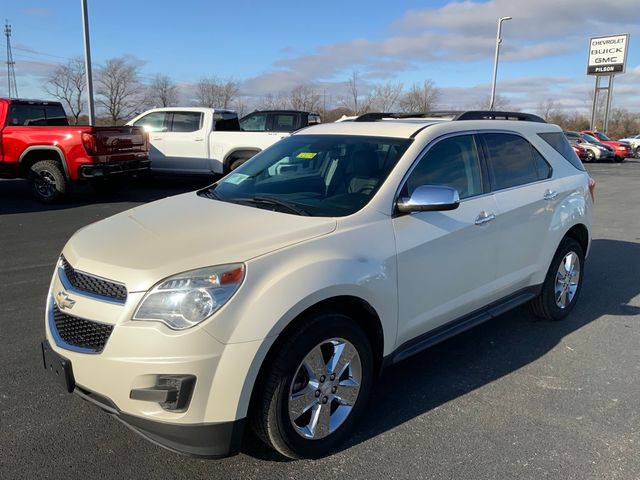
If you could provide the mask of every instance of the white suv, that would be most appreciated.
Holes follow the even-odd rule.
[[[290,458],[315,457],[328,453],[347,437],[361,415],[382,368],[528,301],[537,315],[557,321],[571,312],[579,295],[591,234],[593,183],[558,127],[529,114],[468,112],[449,118],[394,118],[388,115],[366,115],[354,121],[313,126],[280,141],[210,187],[143,205],[81,229],[65,245],[49,289],[43,352],[45,367],[56,372],[66,388],[101,407],[147,438],[174,451],[212,457],[238,453],[246,423],[270,446]]]

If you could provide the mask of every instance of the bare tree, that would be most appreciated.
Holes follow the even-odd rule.
[[[260,99],[256,107],[261,110],[272,110],[285,109],[287,106],[288,99],[280,93],[276,94],[268,93]]]
[[[494,101],[494,110],[507,110],[511,108],[511,104],[510,99],[502,95],[497,94]],[[491,100],[490,94],[489,94],[476,103],[471,105],[470,109],[488,110],[490,106]]]
[[[74,124],[78,124],[78,120],[84,108],[84,100],[83,95],[85,87],[85,71],[83,59],[79,57],[74,57],[66,64],[60,65],[46,78],[44,86],[45,91],[50,95],[62,101],[74,120]]]
[[[228,79],[223,82],[215,77],[208,77],[200,80],[196,85],[196,102],[198,105],[210,108],[229,108],[236,98],[239,91],[239,86],[238,82],[232,79]]]
[[[307,85],[299,85],[291,91],[287,100],[287,104],[291,109],[305,111],[316,111],[319,109],[321,101],[321,96],[315,92],[313,88]]]
[[[402,111],[407,112],[428,112],[435,109],[434,108],[441,96],[441,93],[432,80],[426,80],[421,84],[417,83],[413,84],[409,90],[399,99],[399,104]]]
[[[178,92],[175,83],[166,75],[157,74],[153,79],[151,83],[147,88],[145,99],[145,104],[151,107],[164,107],[175,106],[178,102]]]
[[[553,117],[557,117],[560,109],[560,105],[550,98],[547,98],[546,100],[539,102],[537,110],[539,115],[544,119],[548,121]]]
[[[353,114],[358,115],[367,112],[371,107],[371,96],[363,96],[361,92],[360,85],[359,75],[357,71],[353,71],[351,76],[347,82],[347,89],[348,93],[347,96],[339,99],[339,104],[349,109]]]
[[[392,112],[396,107],[403,89],[403,83],[396,83],[388,82],[386,83],[375,87],[370,97],[371,107],[376,110],[382,112]]]
[[[97,71],[97,85],[96,92],[98,96],[97,103],[105,109],[112,122],[117,124],[131,117],[143,103],[144,89],[139,79],[139,66],[125,57],[108,59],[104,66]]]

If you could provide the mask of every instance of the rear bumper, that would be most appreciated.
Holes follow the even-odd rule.
[[[118,162],[101,164],[88,164],[80,166],[78,171],[80,179],[91,179],[108,177],[116,175],[129,175],[139,173],[145,173],[150,171],[151,160],[146,159],[144,160],[135,160]]]

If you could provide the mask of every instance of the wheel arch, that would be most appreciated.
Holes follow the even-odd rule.
[[[19,172],[21,176],[26,178],[30,169],[36,162],[44,160],[52,160],[60,163],[64,174],[67,180],[70,180],[70,176],[64,154],[59,147],[51,145],[37,145],[26,148],[19,157]]]
[[[590,240],[588,228],[583,223],[579,223],[574,225],[567,231],[563,237],[563,241],[566,238],[571,238],[575,240],[579,243],[582,248],[583,252],[586,258],[589,247]]]
[[[377,375],[382,369],[384,342],[384,333],[381,319],[376,311],[369,302],[359,297],[351,295],[340,295],[323,299],[306,308],[290,321],[277,336],[266,353],[262,358],[255,358],[254,361],[261,362],[254,378],[246,379],[243,397],[249,400],[240,405],[237,414],[237,418],[241,418],[249,414],[254,407],[256,396],[263,384],[268,369],[283,344],[289,337],[309,316],[322,312],[332,312],[339,313],[349,316],[365,333],[370,341],[374,357],[374,371]]]
[[[229,172],[230,167],[234,160],[245,158],[248,159],[261,152],[262,150],[258,148],[237,148],[227,153],[226,157],[224,159],[223,164],[224,172]]]

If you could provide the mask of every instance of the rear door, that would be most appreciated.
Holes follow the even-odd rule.
[[[488,168],[491,187],[495,197],[498,211],[495,223],[499,231],[496,279],[501,296],[507,295],[530,285],[531,278],[539,268],[539,259],[554,215],[555,209],[562,197],[563,191],[562,180],[553,177],[551,167],[540,153],[523,137],[514,133],[482,133],[480,137]]]
[[[494,220],[496,216],[496,203],[483,178],[477,146],[473,135],[466,134],[443,139],[430,148],[411,172],[401,190],[401,196],[409,196],[419,185],[446,185],[457,189],[461,199],[459,208],[449,211],[419,212],[397,216],[392,220],[396,239],[397,254],[399,310],[398,343],[402,343],[482,307],[496,298],[494,290],[498,237],[498,230]]]

